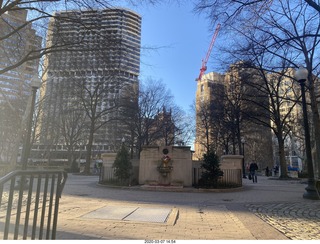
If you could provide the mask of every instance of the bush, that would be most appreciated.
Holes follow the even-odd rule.
[[[121,149],[117,154],[114,162],[113,167],[115,170],[115,175],[120,182],[123,183],[129,183],[129,178],[131,175],[132,164],[131,163],[129,153],[125,146],[123,144],[121,148]]]
[[[218,156],[212,151],[210,151],[206,154],[204,154],[204,159],[202,165],[201,163],[201,168],[205,170],[201,175],[201,179],[199,181],[199,185],[200,187],[211,188],[217,188],[218,186],[218,181],[221,176],[223,176],[223,171],[220,170],[220,164]]]

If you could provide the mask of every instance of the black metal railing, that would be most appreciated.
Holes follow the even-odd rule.
[[[219,186],[230,187],[238,187],[242,186],[242,170],[240,169],[222,169],[223,173],[224,173],[223,175],[218,181]]]
[[[62,170],[15,170],[0,179],[0,234],[3,240],[7,240],[32,239],[30,240],[55,239],[57,226],[59,202],[67,177],[67,173]]]
[[[4,176],[9,173],[15,169],[15,167],[9,164],[0,164],[0,178]]]
[[[223,173],[223,176],[218,179],[218,183],[219,187],[227,187],[231,188],[236,187],[241,187],[242,185],[242,170],[240,169],[222,169]],[[201,180],[201,175],[203,171],[203,169],[199,167],[193,167],[193,179],[192,181],[194,186],[198,186],[199,182],[200,178]]]

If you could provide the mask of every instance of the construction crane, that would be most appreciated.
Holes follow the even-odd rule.
[[[216,28],[215,32],[213,36],[208,50],[206,55],[205,59],[202,60],[202,67],[201,67],[199,76],[196,80],[196,81],[200,81],[202,77],[202,76],[207,69],[207,66],[206,66],[212,50],[214,43],[220,29],[220,23],[219,23]]]

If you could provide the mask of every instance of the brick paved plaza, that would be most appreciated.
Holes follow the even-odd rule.
[[[202,191],[192,188],[174,189],[174,191],[166,191],[137,187],[117,188],[98,185],[98,176],[83,176],[70,174],[68,179],[60,203],[58,224],[57,239],[67,240],[291,240],[320,240],[320,201],[304,199],[303,195],[306,182],[297,180],[284,181],[262,176],[258,177],[258,184],[253,184],[250,180],[244,179],[242,188],[237,190],[221,192],[209,191]]]

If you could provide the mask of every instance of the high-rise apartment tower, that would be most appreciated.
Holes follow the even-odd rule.
[[[63,121],[70,111],[81,111],[85,114],[91,113],[90,107],[97,105],[95,113],[104,113],[99,118],[96,125],[102,125],[94,134],[94,144],[103,152],[114,151],[114,145],[127,135],[124,121],[115,120],[116,115],[122,112],[118,109],[114,109],[124,93],[125,88],[134,89],[138,87],[138,79],[140,68],[141,16],[129,10],[120,8],[110,8],[112,9],[61,12],[57,12],[49,24],[47,47],[54,47],[56,51],[49,54],[45,59],[46,72],[44,76],[45,85],[41,95],[44,99],[43,111],[41,122],[41,144],[65,144],[59,133]],[[85,140],[82,145],[86,144]]]
[[[0,162],[14,164],[16,161],[18,148],[25,130],[26,118],[26,110],[29,98],[31,98],[31,88],[30,83],[32,79],[38,76],[39,59],[33,57],[38,56],[41,45],[41,37],[38,36],[32,26],[32,23],[27,21],[27,11],[23,9],[15,8],[0,15],[0,132],[0,139],[1,143],[0,150]]]

